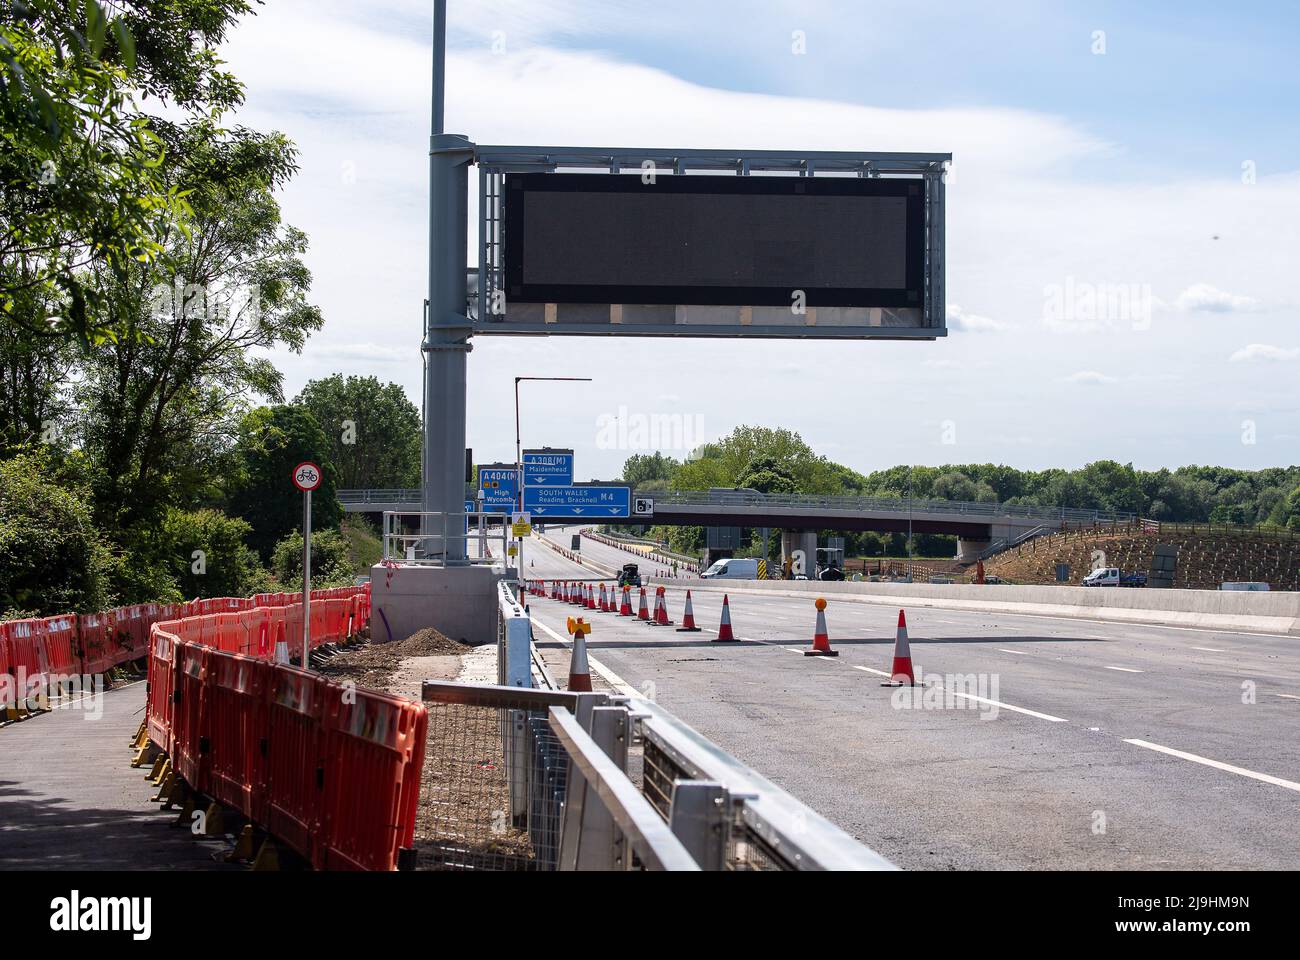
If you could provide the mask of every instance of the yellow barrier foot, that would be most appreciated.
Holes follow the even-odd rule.
[[[171,777],[159,793],[162,798],[162,809],[169,810],[183,800],[185,804],[181,811],[182,822],[190,820],[190,814],[194,812],[194,798],[184,780],[178,777]]]
[[[130,744],[133,749],[139,750],[145,747],[148,743],[146,721],[142,720],[138,729]]]
[[[161,775],[163,768],[167,762],[167,758],[165,754],[159,753],[154,759],[150,772],[146,775],[145,779],[150,782],[157,783]]]
[[[138,750],[131,762],[132,768],[138,768],[148,764],[153,764],[158,755],[156,746],[150,743],[146,743],[146,745]]]
[[[253,861],[251,869],[255,871],[280,871],[278,848],[272,839],[266,838],[263,842],[256,856]]]
[[[163,772],[155,783],[159,788],[157,793],[152,799],[156,802],[162,801],[170,791],[174,783],[174,776],[171,769],[170,760],[164,764]]]
[[[229,863],[249,861],[253,861],[257,853],[254,827],[250,822],[243,826],[234,849],[226,855],[225,860]]]
[[[205,836],[220,836],[225,834],[225,808],[214,800],[205,811]]]

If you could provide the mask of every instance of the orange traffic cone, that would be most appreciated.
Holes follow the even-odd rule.
[[[735,640],[733,633],[729,608],[729,603],[728,596],[724,594],[719,631],[715,642],[734,642]]]
[[[639,609],[637,615],[639,620],[646,621],[650,619],[649,609],[648,609],[646,592],[643,586],[640,591]]]
[[[804,656],[815,656],[834,657],[839,655],[838,651],[832,650],[829,643],[825,614],[826,600],[819,597],[815,602],[817,613],[812,649],[804,652]]]
[[[602,582],[599,586],[598,606],[599,612],[608,612],[608,604],[604,585]]]
[[[885,687],[916,686],[917,682],[914,675],[904,610],[900,609],[897,628],[896,641],[890,680],[880,685]]]
[[[283,625],[278,625],[276,632],[276,639],[274,647],[274,662],[278,664],[289,664],[290,658]]]
[[[671,626],[674,622],[668,619],[668,615],[666,599],[666,592],[665,588],[661,586],[657,591],[656,625],[665,626]]]
[[[570,692],[591,692],[592,690],[585,638],[590,631],[590,625],[584,622],[582,618],[575,619],[570,617],[567,621],[568,630],[573,637],[573,649],[567,687]]]
[[[622,591],[621,602],[619,610],[619,616],[628,617],[634,616],[631,606],[630,593],[630,586],[625,585]]]
[[[683,626],[678,628],[676,632],[701,632],[701,628],[697,627],[694,619],[691,593],[688,588],[686,596],[683,618]]]
[[[587,586],[587,600],[586,607],[590,610],[597,610],[598,608],[595,595],[595,589],[593,585],[589,584]]]

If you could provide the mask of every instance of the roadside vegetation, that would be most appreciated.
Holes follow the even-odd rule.
[[[245,93],[215,52],[236,21],[257,11],[248,0],[119,0],[113,3],[21,0],[0,9],[0,250],[0,613],[45,615],[125,604],[292,588],[301,566],[301,495],[289,484],[292,466],[309,458],[322,466],[325,480],[313,500],[314,581],[321,586],[351,583],[378,555],[377,539],[362,521],[344,523],[337,486],[410,486],[419,481],[420,416],[398,386],[369,378],[334,376],[308,384],[296,398],[286,398],[276,356],[300,350],[325,319],[311,300],[306,235],[283,221],[276,194],[297,171],[297,147],[279,132],[252,130],[231,120]]]
[[[1093,509],[1130,513],[1152,520],[1300,529],[1300,466],[1249,471],[1205,465],[1146,471],[1112,461],[1098,461],[1077,469],[1020,470],[1006,465],[963,464],[936,466],[896,466],[864,475],[816,454],[798,434],[788,430],[742,425],[724,440],[704,445],[682,462],[658,453],[633,455],[625,462],[622,479],[639,490],[705,490],[711,488],[750,488],[761,492],[886,497],[926,499]],[[844,534],[846,557],[907,557],[905,534]],[[703,527],[651,527],[648,534],[682,553],[696,554],[705,546]],[[955,538],[917,534],[912,547],[915,557],[953,557]],[[756,531],[748,554],[764,554]],[[776,557],[780,546],[774,533],[766,555]]]

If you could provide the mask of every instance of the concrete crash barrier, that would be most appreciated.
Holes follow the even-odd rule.
[[[908,606],[1099,620],[1113,622],[1192,627],[1300,636],[1300,593],[1159,589],[1089,588],[1070,586],[1045,586],[873,583],[803,581],[690,581],[691,588],[736,594],[767,594],[797,596],[822,594],[856,602],[892,605],[905,601]]]

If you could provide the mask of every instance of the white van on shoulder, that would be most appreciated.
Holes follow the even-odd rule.
[[[700,575],[702,579],[758,580],[758,560],[751,558],[729,558],[717,561]]]

